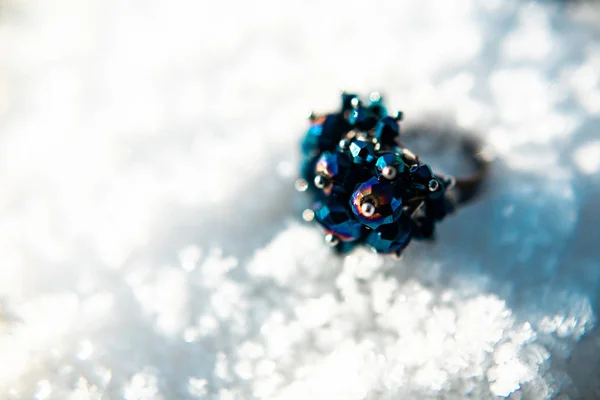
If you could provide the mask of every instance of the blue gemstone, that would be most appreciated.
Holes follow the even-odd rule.
[[[322,189],[328,195],[332,194],[334,188],[338,188],[343,191],[345,189],[351,190],[354,186],[347,188],[348,184],[353,180],[350,177],[352,170],[352,161],[347,153],[338,152],[334,153],[326,152],[320,156],[315,165],[315,173],[327,178],[331,185]]]
[[[357,94],[347,93],[342,93],[341,97],[342,99],[342,103],[341,107],[342,113],[345,111],[362,107],[362,103],[358,95]]]
[[[407,246],[412,237],[413,223],[407,218],[401,218],[398,222],[391,224],[384,225],[375,230],[370,231],[366,238],[366,243],[380,253],[387,253],[396,252]]]
[[[346,206],[334,199],[328,199],[330,200],[317,203],[314,208],[315,218],[329,234],[330,233],[342,241],[354,241],[360,239],[364,228],[362,224],[355,219],[348,210]]]
[[[428,183],[434,176],[431,168],[428,164],[425,164],[418,166],[415,168],[411,168],[411,176],[412,174],[414,180],[423,183],[427,182]]]
[[[398,122],[393,118],[388,116],[378,121],[374,128],[374,137],[383,145],[387,146],[396,145],[396,140],[400,137],[400,132]]]
[[[314,183],[315,173],[315,166],[317,159],[316,157],[304,157],[302,161],[301,166],[300,172],[301,176],[307,183],[309,192],[313,194],[315,200],[319,200],[325,198],[326,194],[320,189],[316,187]]]
[[[373,114],[377,116],[378,119],[382,119],[388,115],[386,106],[385,105],[383,97],[379,96],[380,97],[371,98],[370,101],[368,108]]]
[[[378,158],[375,164],[375,169],[378,179],[387,179],[380,175],[383,169],[389,166],[395,168],[396,172],[396,177],[391,180],[396,180],[402,176],[405,170],[405,166],[403,161],[401,157],[397,154],[393,153],[385,153]]]
[[[355,126],[362,130],[369,130],[373,128],[377,124],[377,120],[376,116],[367,110],[361,108],[356,110],[352,111],[349,116],[348,121],[350,124]]]
[[[402,212],[402,199],[395,195],[395,185],[381,183],[375,176],[367,181],[357,186],[350,199],[350,206],[353,213],[360,222],[372,229],[377,229],[379,226],[392,223],[398,220]],[[368,215],[363,207],[364,203],[371,203],[374,208],[373,212]]]
[[[375,153],[374,148],[372,143],[360,140],[355,140],[349,145],[349,150],[353,158],[353,162],[357,164],[365,164],[372,163],[375,158]]]
[[[315,169],[316,173],[333,178],[337,177],[340,182],[349,171],[351,161],[345,153],[336,152],[338,153],[324,152],[319,158],[316,164]]]
[[[413,188],[418,191],[423,192],[430,199],[440,199],[444,197],[446,190],[446,182],[442,179],[436,177],[433,172],[430,166],[424,163],[423,165],[410,167],[410,175]]]
[[[302,150],[305,156],[315,156],[324,151],[333,151],[336,147],[343,135],[351,129],[346,121],[337,114],[329,114],[312,120],[311,125],[306,134],[302,144]]]
[[[434,177],[431,167],[427,164],[417,166],[417,165],[412,166],[409,171],[413,186],[416,190],[423,191],[428,191],[428,187],[429,183]]]

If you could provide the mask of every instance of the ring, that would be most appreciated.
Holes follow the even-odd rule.
[[[372,93],[366,106],[357,94],[342,93],[339,112],[321,115],[309,114],[310,126],[302,142],[301,178],[296,181],[296,190],[311,193],[314,205],[303,212],[303,220],[317,222],[325,232],[325,241],[339,253],[346,253],[359,244],[365,244],[378,253],[401,255],[412,239],[433,239],[436,224],[461,206],[477,197],[481,192],[485,178],[489,172],[492,159],[473,136],[460,138],[461,148],[475,169],[473,176],[458,178],[436,172],[400,142],[400,124],[404,115],[399,110],[390,116],[380,93]]]

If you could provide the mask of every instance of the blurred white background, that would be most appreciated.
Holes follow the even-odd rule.
[[[494,399],[599,399],[600,338],[595,332],[600,281],[599,217],[600,191],[600,6],[582,2],[475,1],[276,1],[118,0],[0,0],[0,399],[353,399]],[[478,132],[498,153],[490,190],[484,199],[442,224],[436,243],[413,243],[401,262],[359,250],[341,259],[330,252],[316,227],[302,225],[298,217],[307,200],[293,191],[299,144],[310,109],[325,112],[337,108],[339,89],[361,92],[382,90],[390,106],[404,110],[407,126],[433,119]]]

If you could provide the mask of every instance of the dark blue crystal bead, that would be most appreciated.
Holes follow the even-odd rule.
[[[316,173],[333,178],[338,178],[338,180],[342,180],[350,172],[349,169],[351,165],[351,161],[345,153],[338,152],[334,153],[328,152],[324,152],[319,158],[316,164],[315,169]]]
[[[374,148],[372,143],[366,141],[360,140],[355,140],[349,145],[349,150],[352,156],[354,163],[359,164],[368,164],[372,163],[375,159],[375,153]]]
[[[362,107],[362,102],[357,94],[349,93],[342,93],[341,97],[342,99],[342,103],[341,107],[342,113],[349,110],[356,109]]]
[[[350,124],[362,130],[369,130],[373,128],[377,123],[377,117],[373,114],[362,108],[352,111],[350,114],[348,121]]]
[[[360,222],[372,229],[377,229],[379,226],[392,223],[398,220],[402,212],[402,199],[395,196],[395,185],[381,183],[375,176],[367,181],[357,186],[350,199],[350,206],[353,213]],[[363,204],[370,203],[374,208],[372,213],[367,214]]]
[[[350,175],[346,186],[349,190],[349,193],[353,193],[357,186],[358,185],[367,181],[373,177],[372,164],[368,163],[364,164],[358,164],[352,163],[352,171]]]
[[[421,191],[427,191],[429,183],[434,177],[431,167],[426,164],[422,165],[416,166],[411,167],[410,174],[413,185],[414,188]]]
[[[332,129],[337,117],[333,115],[322,116],[311,121],[311,125],[306,134],[302,143],[302,151],[305,156],[315,156],[319,154],[322,147],[326,147],[329,143],[329,137],[332,136]]]
[[[378,252],[381,253],[390,253],[399,251],[408,245],[412,237],[413,222],[406,218],[402,218],[396,223],[383,225],[377,229],[369,232],[366,238],[366,243]]]
[[[383,98],[380,95],[373,98],[370,98],[370,102],[368,107],[369,111],[375,115],[378,119],[382,119],[388,115]]]
[[[305,156],[316,156],[324,151],[333,151],[336,147],[341,138],[350,128],[347,122],[337,114],[330,114],[317,118],[311,121],[311,125],[306,134],[302,144],[302,151]]]
[[[400,137],[400,132],[398,122],[394,118],[390,117],[385,117],[378,121],[374,128],[374,136],[382,145],[389,146],[396,145],[396,140]]]
[[[412,167],[410,171],[414,180],[423,183],[428,182],[434,177],[433,172],[431,168],[428,164],[422,164],[424,165],[417,166],[413,168]]]
[[[396,172],[396,177],[390,180],[395,180],[401,178],[405,171],[405,167],[404,163],[402,159],[398,154],[392,153],[385,153],[378,158],[375,164],[375,170],[376,174],[379,179],[388,179],[382,176],[382,171],[387,167],[393,167]]]
[[[320,189],[316,188],[314,184],[315,172],[315,164],[318,158],[312,157],[304,157],[301,166],[301,176],[306,182],[308,186],[308,191],[313,194],[315,201],[326,197],[325,193]]]
[[[347,207],[339,202],[332,198],[314,205],[315,218],[323,227],[326,231],[342,241],[354,241],[360,239],[364,228],[362,224],[353,218]]]
[[[430,166],[426,164],[423,165],[411,167],[410,172],[411,179],[413,188],[419,192],[425,194],[428,199],[440,199],[444,197],[446,189],[446,184],[443,179],[441,179],[435,176]]]
[[[318,159],[315,165],[315,174],[325,177],[330,184],[322,189],[329,196],[336,188],[342,191],[351,190],[354,186],[350,177],[352,170],[352,161],[347,153],[338,152],[334,153],[328,152],[324,152]]]

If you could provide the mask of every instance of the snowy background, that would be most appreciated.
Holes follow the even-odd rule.
[[[600,283],[600,4],[503,0],[341,1],[53,0],[0,0],[0,399],[196,399],[467,399],[600,399],[600,336],[596,332]],[[405,111],[407,129],[426,121],[441,121],[447,129],[468,129],[482,134],[498,155],[487,196],[442,224],[436,243],[412,243],[401,262],[360,249],[345,258],[333,255],[317,229],[298,218],[309,200],[294,191],[300,139],[310,110],[329,112],[338,106],[340,88],[358,92],[383,91],[390,106]]]

